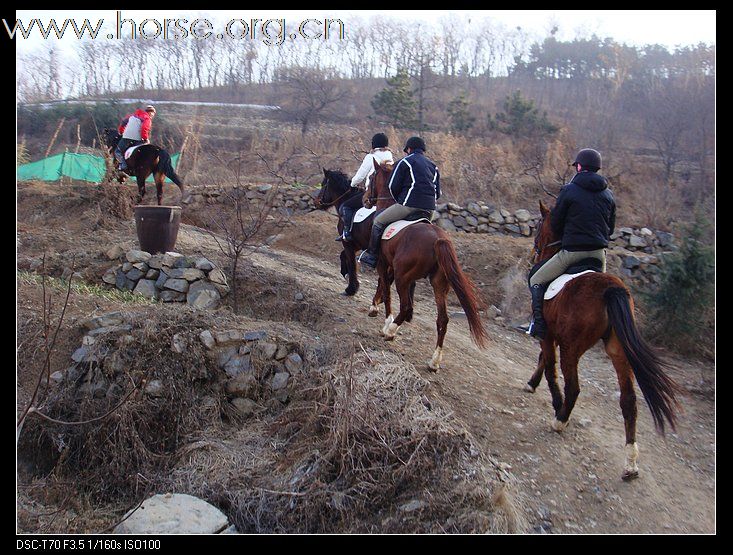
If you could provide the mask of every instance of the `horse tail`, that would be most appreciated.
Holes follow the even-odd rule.
[[[448,239],[440,238],[435,242],[435,250],[440,268],[444,272],[457,296],[467,318],[471,335],[476,345],[482,348],[486,347],[489,338],[480,318],[479,309],[481,303],[476,286],[464,273],[459,265],[453,245]]]
[[[165,175],[179,187],[182,194],[184,191],[184,187],[182,181],[176,173],[172,165],[171,157],[165,149],[161,149],[158,155],[159,159],[158,164],[158,170],[162,171]]]
[[[628,289],[620,287],[610,287],[603,293],[609,319],[628,360],[651,413],[657,430],[664,435],[664,419],[675,431],[676,411],[680,407],[675,395],[682,391],[679,385],[662,371],[670,365],[663,361],[641,337],[636,326],[630,305]]]

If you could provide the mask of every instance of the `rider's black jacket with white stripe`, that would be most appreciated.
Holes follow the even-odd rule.
[[[401,159],[394,168],[389,184],[390,193],[397,202],[406,206],[428,210],[436,210],[436,201],[441,195],[438,167],[425,156],[421,149],[417,149],[409,155]]]

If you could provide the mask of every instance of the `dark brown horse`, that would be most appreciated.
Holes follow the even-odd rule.
[[[439,227],[426,222],[419,222],[410,225],[388,240],[382,240],[380,253],[377,265],[381,285],[378,294],[384,297],[386,321],[382,331],[385,340],[394,340],[400,325],[412,321],[415,283],[419,279],[428,277],[433,288],[438,313],[436,322],[437,332],[436,348],[428,365],[431,370],[438,370],[443,357],[443,344],[449,320],[447,310],[447,294],[452,286],[466,315],[472,339],[481,348],[486,346],[489,339],[479,315],[480,300],[475,285],[462,271],[452,244],[446,232]],[[378,208],[395,203],[388,191],[388,182],[393,168],[388,162],[380,165],[375,162],[375,173],[371,179],[374,198],[379,199]],[[400,301],[400,311],[395,319],[391,313],[391,285],[394,281]]]
[[[137,204],[141,203],[145,193],[145,181],[153,173],[156,187],[157,204],[162,205],[163,185],[166,177],[170,178],[181,190],[181,195],[184,195],[184,185],[172,166],[170,154],[165,150],[152,144],[144,144],[135,149],[135,150],[127,161],[129,175],[134,175],[137,181],[138,191]],[[117,169],[118,163],[113,154],[121,137],[117,130],[104,128],[102,137],[112,156]]]
[[[343,294],[349,296],[355,295],[359,288],[359,284],[355,256],[357,251],[367,248],[369,241],[374,214],[372,214],[362,222],[352,224],[352,241],[342,241],[343,249],[341,253],[341,272],[344,277],[348,277],[348,285]],[[333,206],[337,212],[343,203],[362,193],[357,189],[352,189],[350,178],[340,171],[336,170],[327,170],[323,168],[324,176],[319,193],[314,202],[316,208],[325,210]],[[341,234],[343,230],[343,221],[339,217],[338,226],[338,233]]]
[[[675,395],[680,392],[679,386],[662,371],[666,365],[641,337],[635,324],[633,299],[628,289],[620,279],[606,273],[585,273],[573,279],[554,297],[544,302],[543,313],[548,329],[546,337],[542,340],[538,366],[524,389],[534,393],[544,373],[551,393],[555,416],[551,429],[560,432],[566,427],[580,390],[578,380],[578,361],[583,354],[601,339],[616,371],[621,393],[620,404],[625,424],[626,441],[623,480],[629,480],[638,476],[636,432],[637,409],[634,382],[635,378],[649,407],[657,430],[663,434],[665,419],[674,430],[678,405]],[[550,223],[550,209],[540,200],[542,219],[535,239],[534,262],[538,263],[548,259],[560,250],[560,243],[554,235]],[[564,380],[564,397],[558,386],[556,368],[556,345],[560,350],[560,365]]]

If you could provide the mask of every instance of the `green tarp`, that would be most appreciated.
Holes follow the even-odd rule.
[[[64,176],[74,179],[98,183],[102,181],[105,173],[105,163],[104,158],[88,154],[62,153],[37,161],[18,166],[17,173],[17,180],[32,180],[55,181]],[[174,154],[171,158],[172,166],[176,168],[180,154]],[[152,174],[146,182],[154,182]],[[166,182],[171,182],[167,177]]]

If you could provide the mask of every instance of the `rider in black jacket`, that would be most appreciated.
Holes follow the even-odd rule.
[[[598,151],[591,149],[582,149],[578,154],[573,164],[578,172],[569,183],[562,188],[550,216],[553,231],[561,240],[561,251],[534,269],[529,279],[530,290],[532,297],[533,321],[527,333],[541,339],[545,337],[546,327],[542,312],[544,294],[549,283],[564,273],[569,266],[585,258],[595,258],[601,263],[602,271],[606,270],[606,259],[605,252],[611,235],[614,231],[616,206],[606,178],[597,173],[601,166],[601,156]]]
[[[389,184],[389,190],[396,203],[377,214],[373,223],[369,247],[359,258],[360,262],[367,267],[375,268],[378,260],[382,233],[388,225],[398,220],[406,218],[416,212],[423,212],[430,213],[431,219],[436,206],[436,201],[441,195],[439,174],[437,166],[423,154],[427,150],[424,140],[419,137],[411,137],[407,141],[403,150],[407,155],[396,164],[393,170]]]

